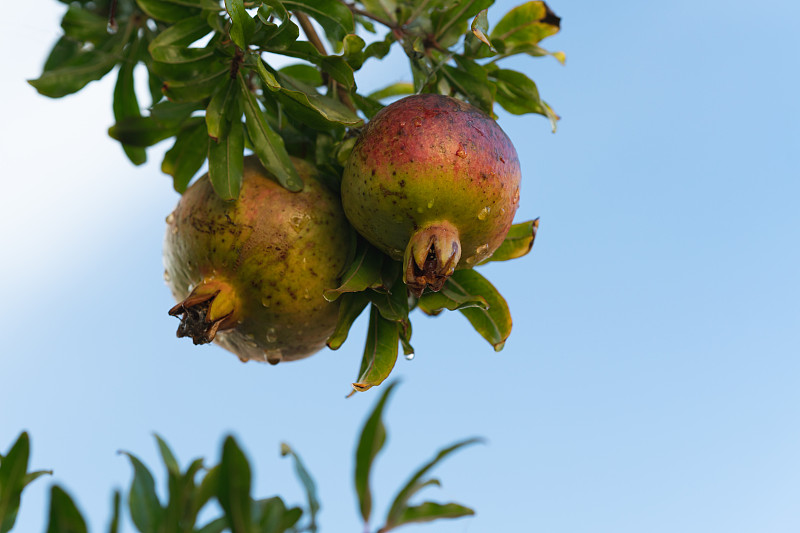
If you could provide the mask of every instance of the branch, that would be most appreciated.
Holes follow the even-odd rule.
[[[359,15],[379,23],[395,31],[402,31],[401,26],[389,20],[384,19],[369,12],[363,10],[359,8],[354,4],[347,4],[344,0],[340,0],[342,4],[349,8],[351,12],[355,15]]]

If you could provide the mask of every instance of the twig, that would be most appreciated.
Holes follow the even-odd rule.
[[[301,27],[309,40],[322,55],[328,55],[324,45],[306,14],[295,10],[293,13],[296,17]]]
[[[323,43],[306,14],[298,11],[293,11],[294,16],[296,17],[309,41],[319,52],[323,56],[328,55]],[[355,106],[348,93],[341,84],[332,79],[332,89],[337,95],[340,101],[353,112],[357,112]],[[323,79],[326,81],[330,80],[328,73],[323,71]]]
[[[342,4],[346,6],[353,13],[364,17],[379,23],[393,30],[401,30],[401,28],[398,24],[386,19],[380,17],[371,13],[360,9],[354,4],[350,4],[340,0]]]

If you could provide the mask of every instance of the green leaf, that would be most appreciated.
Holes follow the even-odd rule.
[[[488,309],[489,305],[483,297],[479,295],[473,295],[458,289],[453,285],[446,283],[444,287],[438,292],[433,293],[431,292],[423,294],[418,300],[417,304],[420,309],[427,314],[434,316],[440,313],[443,309],[454,310],[458,310],[471,307],[477,307],[481,309]]]
[[[155,531],[159,528],[163,520],[164,510],[159,501],[155,489],[155,484],[152,475],[145,465],[135,456],[127,452],[121,452],[128,456],[134,470],[134,476],[130,488],[128,499],[128,503],[131,518],[138,530],[143,533]]]
[[[160,122],[151,117],[130,117],[122,120],[109,128],[108,133],[114,139],[124,144],[139,147],[146,147],[151,146],[167,138],[174,136],[178,131],[179,125]],[[191,119],[195,121],[202,121],[201,117],[200,119]]]
[[[393,382],[387,386],[366,421],[360,433],[359,441],[356,449],[354,479],[361,515],[364,522],[369,523],[372,507],[372,496],[370,484],[370,475],[374,460],[385,444],[386,432],[382,417],[385,406],[397,382]]]
[[[243,0],[225,0],[225,7],[232,21],[232,25],[230,31],[230,36],[239,48],[246,49],[249,44],[255,30],[255,23],[244,8]]]
[[[489,74],[495,81],[496,89],[496,99],[499,104],[510,113],[519,115],[527,113],[535,113],[545,116],[550,120],[552,129],[555,133],[559,118],[545,102],[541,100],[536,84],[524,74],[513,70],[496,69]]]
[[[539,225],[539,218],[534,220],[512,225],[505,239],[494,253],[487,259],[482,264],[492,261],[505,261],[521,257],[529,253],[532,248]]]
[[[159,434],[154,434],[154,438],[156,439],[159,452],[166,467],[169,473],[174,474],[180,474],[180,468],[178,462],[169,446]]]
[[[338,321],[335,329],[327,341],[327,346],[334,351],[340,348],[347,338],[350,329],[355,320],[359,317],[370,301],[370,295],[366,291],[343,294],[340,299],[338,315]]]
[[[250,533],[251,507],[251,472],[249,462],[233,436],[228,436],[224,442],[220,467],[217,498],[226,515],[232,533]]]
[[[560,28],[560,18],[555,15],[543,1],[529,1],[512,9],[496,24],[490,35],[493,41],[498,40],[503,42],[506,52],[518,46],[536,44],[543,39],[558,32]]]
[[[363,124],[363,120],[354,112],[349,109],[336,99],[318,94],[315,89],[303,85],[283,74],[278,73],[281,83],[281,93],[299,104],[303,107],[311,110],[324,120],[324,130],[341,125],[352,127],[357,127]],[[281,103],[285,103],[285,99],[280,98]]]
[[[413,358],[415,354],[415,351],[413,347],[410,343],[412,332],[411,320],[407,319],[398,323],[400,327],[399,334],[400,341],[403,348],[404,354],[408,360]]]
[[[375,91],[368,95],[371,99],[380,100],[391,97],[409,95],[414,93],[414,87],[412,83],[406,82],[397,82]]]
[[[300,458],[288,444],[282,442],[281,447],[281,456],[291,455],[293,459],[296,474],[301,482],[305,491],[309,506],[310,522],[307,528],[313,532],[317,532],[316,515],[320,508],[320,504],[318,499],[316,487],[315,483],[302,462]]]
[[[375,305],[371,307],[368,333],[358,379],[352,385],[355,391],[362,392],[379,385],[388,377],[394,367],[398,354],[399,332],[399,323],[387,320],[382,316]]]
[[[494,0],[457,0],[444,9],[436,10],[432,13],[431,20],[433,27],[433,32],[436,39],[440,46],[448,48],[456,43],[459,39],[467,30],[469,19],[473,18],[481,11],[491,6]]]
[[[489,306],[487,310],[476,307],[463,308],[459,310],[470,322],[474,328],[479,333],[498,351],[502,350],[506,340],[511,333],[512,325],[511,315],[505,300],[491,283],[475,270],[468,269],[456,271],[447,282],[454,289],[471,295],[484,297]]]
[[[0,533],[6,533],[12,528],[16,520],[17,512],[19,507],[21,494],[25,486],[30,452],[30,442],[27,432],[22,432],[0,463]]]
[[[351,96],[356,107],[365,114],[367,118],[371,120],[385,106],[378,101],[371,98],[362,96],[354,92]]]
[[[161,167],[162,172],[173,177],[173,186],[176,192],[183,193],[192,179],[200,169],[208,156],[208,137],[206,127],[202,122],[197,122],[193,125],[179,130],[172,148],[165,154]]]
[[[257,56],[250,56],[254,57],[256,70],[262,82],[266,88],[272,91],[280,90],[280,85],[275,77],[271,72],[267,70],[262,59]]]
[[[50,505],[49,510],[49,519],[47,529],[47,533],[87,533],[87,528],[86,523],[74,502],[67,492],[55,484],[51,489]]]
[[[229,79],[226,84],[220,85],[210,101],[205,114],[205,119],[208,136],[215,140],[217,140],[226,134],[227,127],[230,121],[233,117],[233,110],[238,107],[238,97],[240,93],[236,79]]]
[[[217,142],[209,138],[208,143],[209,177],[216,194],[223,200],[233,200],[238,197],[242,182],[244,159],[243,155],[244,145],[244,135],[242,126],[238,119],[230,125],[228,133]]]
[[[471,25],[471,30],[475,37],[487,45],[491,51],[496,53],[496,49],[492,44],[487,36],[488,26],[487,9],[482,9],[475,17]]]
[[[107,29],[108,19],[96,14],[89,10],[72,4],[62,18],[61,26],[64,31],[65,35],[81,42],[90,42],[96,44],[101,42],[109,38],[109,34]]]
[[[326,289],[323,293],[324,298],[329,301],[334,301],[344,293],[359,292],[369,288],[374,288],[382,286],[381,267],[384,256],[376,249],[364,241],[360,241],[359,246],[354,259],[342,277],[342,281],[339,287],[335,289]]]
[[[209,468],[196,490],[193,509],[196,515],[218,492],[219,488],[219,481],[220,469],[219,465]]]
[[[270,498],[263,499],[256,502],[258,516],[257,521],[260,527],[259,531],[265,533],[282,533],[288,530],[294,532],[299,530],[293,527],[302,516],[302,510],[296,507],[287,509],[280,497],[275,496]],[[300,532],[305,529],[299,529]]]
[[[246,119],[247,131],[252,142],[254,151],[265,168],[271,172],[282,186],[288,190],[297,192],[303,188],[303,183],[292,163],[287,152],[282,138],[270,128],[259,106],[240,72],[238,77],[243,97],[244,111]]]
[[[214,49],[209,47],[203,48],[186,48],[191,44],[205,36],[212,30],[208,24],[206,17],[199,15],[179,21],[166,29],[155,37],[149,45],[148,49],[152,57],[156,61],[167,63],[187,63],[210,57],[214,54]]]
[[[47,59],[43,68],[43,72],[45,72],[59,68],[72,59],[78,54],[81,48],[81,44],[77,41],[66,36],[62,36],[54,45]]]
[[[494,86],[489,83],[485,68],[474,61],[463,56],[455,56],[456,68],[446,64],[442,70],[450,83],[474,105],[490,115],[494,114],[492,110],[494,101]]]
[[[199,14],[199,10],[191,8],[163,0],[135,0],[142,11],[152,18],[166,22],[173,23],[178,22]]]
[[[117,81],[113,92],[113,107],[114,117],[117,122],[130,117],[140,117],[141,113],[134,87],[134,68],[137,62],[141,40],[134,38],[126,52],[118,71]],[[146,162],[146,151],[142,148],[123,144],[123,148],[130,161],[135,165],[140,165]]]
[[[388,513],[385,527],[388,529],[399,525],[408,508],[408,502],[413,495],[430,483],[422,481],[422,478],[433,468],[449,455],[462,448],[482,441],[482,439],[476,438],[471,438],[456,443],[439,451],[433,459],[424,465],[416,472],[412,476],[403,488],[399,491],[392,504]]]
[[[365,59],[363,51],[366,44],[362,38],[354,34],[349,34],[344,37],[342,48],[342,55],[350,66],[355,70],[360,69]]]
[[[227,519],[224,517],[220,517],[220,518],[213,520],[194,532],[197,533],[222,533],[227,529],[228,525]]]
[[[170,100],[174,102],[200,102],[208,98],[217,90],[227,82],[228,69],[224,69],[220,71],[205,75],[199,78],[184,82],[178,81],[165,81],[162,86],[162,90],[165,96]]]
[[[283,0],[282,3],[285,8],[290,11],[297,10],[305,13],[316,20],[324,30],[329,40],[333,42],[340,42],[344,39],[345,35],[355,33],[355,27],[352,13],[346,5],[336,0]]]
[[[119,58],[115,55],[99,51],[86,51],[79,53],[62,66],[46,71],[37,79],[28,81],[40,94],[53,98],[58,98],[77,92],[90,82],[101,79],[115,66]]]
[[[390,291],[370,291],[370,297],[371,301],[378,309],[383,318],[397,322],[407,320],[409,311],[408,302],[408,291],[406,285],[402,282],[393,286]]]
[[[318,87],[324,84],[320,71],[318,69],[306,64],[293,64],[280,69],[279,72],[310,87]]]
[[[108,533],[118,533],[119,529],[120,516],[121,500],[121,494],[119,490],[114,490],[112,501],[112,516],[109,524]]]
[[[403,512],[398,518],[394,527],[411,523],[417,523],[428,522],[439,519],[448,518],[457,518],[474,515],[474,510],[456,503],[441,504],[429,501],[416,506],[406,507]]]

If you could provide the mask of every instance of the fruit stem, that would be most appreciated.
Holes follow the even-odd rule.
[[[461,257],[461,248],[458,231],[449,221],[436,221],[416,231],[411,237],[405,251],[404,258],[404,281],[412,293],[417,297],[421,296],[426,287],[437,293],[453,272]]]
[[[170,316],[180,316],[181,322],[177,331],[177,337],[190,337],[195,345],[209,343],[213,341],[218,331],[235,328],[237,321],[237,300],[233,288],[226,283],[216,280],[207,280],[198,285],[185,299],[168,311]]]

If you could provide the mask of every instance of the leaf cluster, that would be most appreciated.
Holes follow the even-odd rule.
[[[124,507],[137,532],[146,533],[293,533],[318,531],[318,514],[321,507],[315,482],[297,453],[287,444],[281,443],[281,455],[290,458],[307,499],[304,507],[287,505],[279,495],[256,499],[252,494],[252,473],[249,460],[234,437],[228,436],[224,440],[217,465],[206,467],[203,459],[195,459],[183,470],[174,453],[160,436],[154,435],[166,474],[166,499],[159,498],[153,473],[141,460],[131,453],[121,451],[129,460],[134,472],[124,505],[122,491],[114,490],[112,498],[112,512],[107,531],[111,533],[119,532]],[[411,502],[412,498],[425,487],[441,484],[439,480],[426,476],[436,465],[452,453],[479,440],[474,438],[458,442],[439,451],[433,459],[412,473],[408,481],[399,488],[382,525],[375,531],[384,533],[406,524],[473,515],[473,510],[457,503]],[[359,512],[368,532],[372,510],[371,473],[374,461],[386,442],[383,413],[394,387],[394,383],[387,387],[368,417],[359,436],[355,458],[354,481]],[[12,530],[19,506],[22,489],[45,472],[28,472],[29,437],[23,432],[6,455],[0,457],[0,533]],[[74,500],[64,488],[53,484],[50,493],[47,533],[88,533],[87,523]],[[215,518],[200,520],[201,510],[206,516],[216,503],[223,512]]]
[[[564,63],[564,53],[546,51],[539,42],[559,31],[560,20],[543,1],[528,1],[510,10],[490,29],[487,12],[494,0],[273,0],[61,0],[68,6],[62,21],[63,36],[56,42],[39,78],[29,82],[42,94],[53,98],[71,94],[116,69],[113,108],[115,123],[108,130],[135,165],[146,162],[146,148],[166,140],[173,142],[160,167],[172,177],[174,190],[183,192],[207,161],[210,181],[221,199],[236,199],[241,186],[244,153],[251,150],[282,186],[294,192],[304,187],[289,156],[312,161],[327,184],[337,190],[345,162],[364,123],[382,109],[386,100],[413,93],[440,93],[463,99],[493,116],[496,103],[512,114],[534,113],[548,117],[554,130],[558,118],[527,74],[501,67],[502,60],[514,55],[551,56]],[[339,323],[327,346],[340,348],[357,316],[370,305],[369,328],[361,366],[353,387],[360,392],[380,383],[391,373],[401,345],[406,356],[412,357],[410,311],[418,307],[429,315],[457,309],[496,350],[501,349],[512,328],[507,303],[487,279],[475,271],[457,271],[440,292],[411,297],[402,282],[399,265],[365,242],[358,242],[354,258],[339,287],[325,291],[327,300],[341,299]],[[354,75],[372,60],[382,60],[394,46],[401,48],[409,61],[410,79],[367,94],[360,93]],[[536,221],[514,225],[505,243],[490,260],[507,260],[526,254],[533,242]],[[142,73],[147,75],[150,103],[144,110],[133,78]],[[297,62],[277,69],[268,59],[278,54]]]

